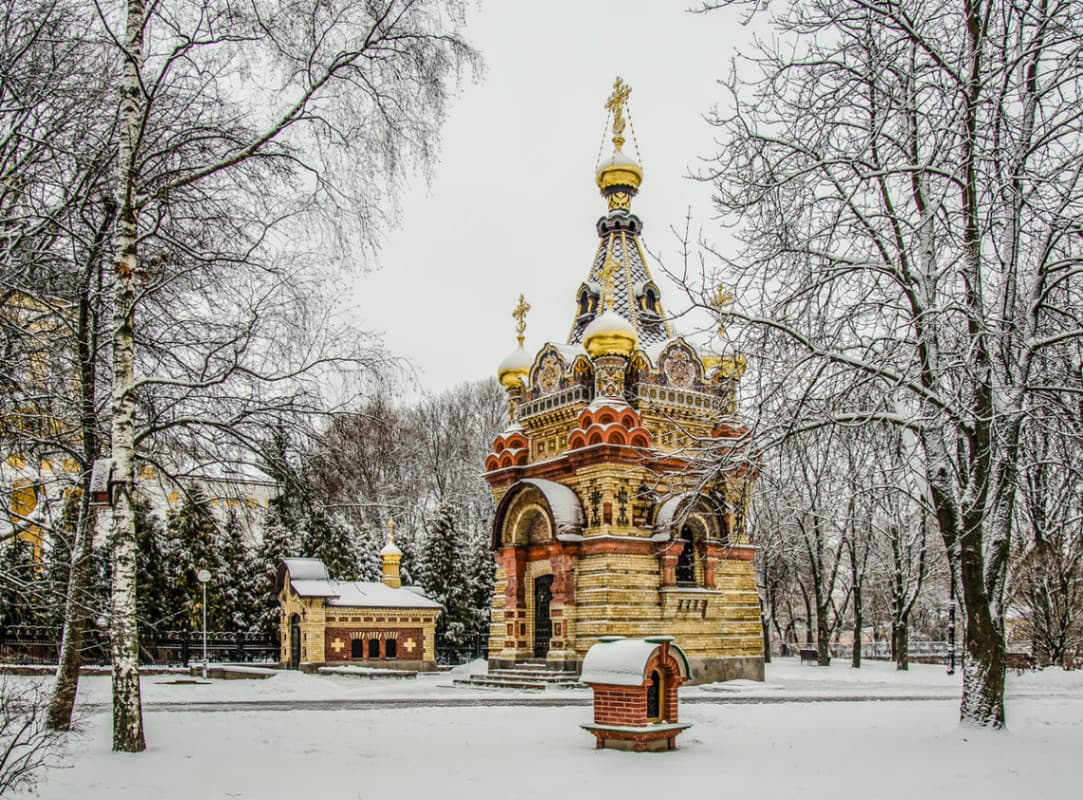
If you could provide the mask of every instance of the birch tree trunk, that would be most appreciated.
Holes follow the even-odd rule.
[[[115,240],[115,298],[112,361],[113,368],[111,445],[114,468],[113,524],[111,533],[112,579],[110,632],[111,636],[113,707],[113,750],[137,753],[145,749],[139,678],[139,648],[136,615],[136,540],[133,504],[134,481],[134,331],[135,275],[137,271],[138,218],[134,192],[137,176],[135,167],[144,106],[140,72],[143,60],[144,6],[142,0],[128,0],[124,41],[124,63],[120,93],[120,126],[116,191],[118,212]]]

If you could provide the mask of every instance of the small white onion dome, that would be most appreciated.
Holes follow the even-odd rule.
[[[528,375],[533,362],[533,357],[520,345],[502,361],[498,367],[497,372],[498,379],[506,389],[515,389],[521,387],[522,379]]]
[[[625,318],[608,308],[587,326],[583,334],[583,346],[591,357],[608,354],[628,356],[636,349],[638,338],[635,329]]]
[[[401,556],[402,552],[390,538],[380,552],[380,556]]]
[[[611,187],[618,185],[630,186],[637,191],[643,179],[643,171],[640,165],[618,147],[614,149],[610,158],[602,163],[596,173],[596,182],[603,194]]]

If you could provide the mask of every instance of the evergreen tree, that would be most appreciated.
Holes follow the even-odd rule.
[[[263,580],[256,558],[247,545],[244,530],[236,514],[231,509],[222,528],[220,539],[220,554],[222,577],[217,595],[222,599],[225,630],[241,633],[253,630],[257,627],[264,603]]]
[[[344,580],[356,580],[359,572],[358,551],[351,532],[346,526],[322,509],[309,509],[305,515],[302,532],[301,551],[304,557],[321,559],[332,578]]]
[[[475,531],[470,537],[467,545],[465,570],[467,577],[470,633],[486,633],[490,622],[492,594],[495,578],[495,563],[490,546],[490,537],[488,531]]]
[[[7,541],[0,553],[0,625],[6,627],[41,624],[42,618],[40,613],[42,584],[37,573],[40,568],[34,562],[32,545],[17,535]]]
[[[464,568],[465,564],[464,553],[465,539],[457,527],[456,510],[450,503],[442,503],[430,528],[421,553],[422,584],[428,596],[444,606],[444,612],[438,617],[437,632],[451,642],[461,641],[464,633],[470,624],[469,595]]]
[[[198,571],[205,568],[211,572],[212,580],[207,589],[207,629],[221,629],[223,621],[222,603],[219,588],[228,580],[222,570],[219,556],[217,524],[211,512],[209,502],[202,488],[197,486],[188,492],[179,508],[169,512],[166,525],[169,548],[168,580],[172,602],[179,612],[178,620],[180,629],[189,631],[199,629],[202,624],[202,588],[197,578]]]
[[[145,496],[138,494],[133,504],[138,551],[137,556],[137,615],[141,629],[152,631],[154,634],[177,627],[183,612],[179,604],[173,603],[169,565],[175,563],[168,551],[171,542],[167,540],[163,524],[154,512]]]

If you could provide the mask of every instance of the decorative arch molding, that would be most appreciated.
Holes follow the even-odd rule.
[[[510,545],[525,545],[530,543],[530,527],[537,522],[531,515],[538,515],[544,518],[550,539],[555,539],[562,534],[579,533],[585,523],[585,516],[580,500],[574,491],[568,487],[549,480],[531,478],[522,480],[512,485],[501,500],[495,512],[492,534],[492,549]]]
[[[684,525],[691,525],[703,538],[727,544],[729,539],[726,504],[722,499],[709,494],[693,492],[687,492],[668,497],[656,506],[653,519],[653,527],[656,535],[663,534],[672,539],[676,537]]]

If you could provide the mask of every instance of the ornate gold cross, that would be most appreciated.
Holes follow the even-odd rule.
[[[735,300],[735,295],[729,291],[723,283],[719,283],[716,288],[715,293],[710,303],[716,310],[719,314],[719,336],[723,338],[726,334],[726,330],[721,320],[723,309]]]
[[[511,315],[517,320],[516,329],[519,347],[522,347],[524,342],[524,335],[526,326],[525,317],[532,307],[525,300],[524,296],[521,292],[517,305]]]
[[[625,122],[623,114],[624,107],[632,88],[624,83],[622,79],[618,76],[614,84],[612,93],[605,103],[605,108],[613,114],[613,141],[618,149],[623,145],[624,141],[623,133],[625,128]]]

